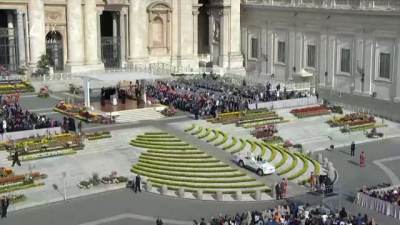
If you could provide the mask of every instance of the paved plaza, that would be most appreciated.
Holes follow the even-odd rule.
[[[149,193],[135,194],[123,184],[115,185],[103,185],[88,190],[78,189],[77,183],[90,177],[93,172],[98,172],[102,176],[107,176],[113,171],[118,171],[119,175],[133,178],[134,174],[130,172],[131,166],[137,162],[140,155],[145,149],[131,146],[129,142],[139,134],[149,131],[165,131],[219,159],[242,172],[246,172],[251,177],[270,186],[277,182],[281,181],[282,177],[275,175],[260,177],[253,173],[238,167],[232,160],[232,156],[229,151],[225,151],[184,131],[184,129],[193,124],[223,131],[230,135],[250,139],[255,139],[250,134],[251,130],[231,125],[212,124],[202,120],[193,121],[193,116],[181,112],[177,116],[158,120],[133,121],[120,124],[106,125],[96,124],[84,125],[89,132],[110,130],[113,138],[93,141],[85,141],[85,149],[74,155],[23,162],[21,167],[13,167],[17,174],[27,173],[30,165],[37,171],[48,175],[44,186],[15,192],[26,194],[28,200],[10,206],[10,214],[3,224],[20,224],[28,222],[32,224],[50,224],[55,220],[60,221],[56,224],[96,225],[101,224],[117,225],[134,224],[154,224],[159,215],[166,224],[191,224],[192,219],[209,218],[221,214],[234,214],[238,212],[268,208],[281,203],[271,199],[267,202],[225,202],[189,200]],[[385,120],[386,127],[378,129],[385,134],[385,139],[375,140],[367,139],[363,132],[356,132],[349,134],[342,134],[338,128],[331,128],[325,123],[332,115],[303,119],[297,119],[290,113],[290,109],[275,110],[278,115],[291,121],[277,126],[279,135],[293,143],[301,143],[306,151],[318,152],[332,161],[338,173],[337,185],[341,190],[342,195],[331,202],[336,206],[341,204],[353,213],[366,213],[377,220],[381,224],[395,224],[394,219],[353,204],[356,189],[365,186],[372,186],[383,183],[400,184],[398,176],[400,172],[398,149],[400,138],[396,137],[400,132],[399,125]],[[64,116],[51,110],[58,102],[71,96],[64,92],[54,92],[49,99],[38,99],[35,94],[24,94],[21,99],[21,106],[34,112],[60,120]],[[304,201],[304,195],[308,190],[294,182],[289,182],[288,196],[295,200]],[[367,156],[367,167],[360,169],[359,164],[359,155],[363,150]],[[0,152],[0,165],[7,167],[12,163],[6,159],[7,152]],[[354,140],[357,144],[355,158],[349,155],[349,144]],[[67,171],[66,186],[68,200],[64,202],[64,193],[63,180],[61,174]],[[306,173],[296,181],[306,178],[315,168],[311,165]],[[281,158],[278,154],[272,163],[280,162]],[[330,144],[335,145],[335,149],[326,151]],[[288,160],[282,167],[290,165],[292,161]],[[268,151],[264,157],[268,158],[272,154]],[[300,169],[296,169],[286,176],[296,173]],[[254,154],[259,154],[261,149],[257,148]],[[245,150],[249,151],[250,146],[246,146]],[[302,166],[300,161],[298,168]]]

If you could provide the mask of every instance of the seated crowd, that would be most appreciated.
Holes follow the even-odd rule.
[[[336,215],[332,214],[329,210],[323,208],[306,206],[299,206],[295,203],[289,206],[279,206],[272,209],[261,211],[246,212],[241,214],[237,214],[233,216],[221,215],[217,218],[213,218],[207,223],[203,217],[199,223],[195,221],[195,224],[206,225],[206,224],[215,225],[289,225],[346,225],[350,224],[355,225],[376,225],[374,219],[369,220],[367,215],[361,216],[361,214],[354,216],[348,214],[344,208]]]
[[[381,188],[387,187],[387,184],[382,184],[384,185],[379,185],[381,189],[378,189],[377,187],[369,188],[364,187],[360,192],[364,192],[363,193],[375,198],[381,199],[381,200],[400,205],[400,187],[396,187],[383,189]]]
[[[0,95],[0,119],[2,123],[0,127],[0,133],[20,131],[38,129],[55,127],[59,127],[60,123],[43,115],[43,116],[36,114],[27,110],[24,111],[19,105],[19,96],[17,93],[15,96],[15,100],[14,102],[11,95],[7,96],[7,100],[2,98]]]
[[[167,82],[159,81],[155,84],[147,86],[147,96],[149,99],[153,98],[163,104],[172,106],[181,110],[186,111],[203,116],[212,116],[216,117],[219,113],[224,113],[236,111],[242,111],[249,108],[249,104],[265,101],[272,101],[296,98],[307,97],[307,93],[295,92],[293,91],[287,92],[285,88],[282,91],[279,84],[276,88],[276,90],[271,91],[271,84],[268,84],[265,90],[260,90],[253,87],[249,87],[245,85],[242,87],[236,87],[217,80],[180,80]]]

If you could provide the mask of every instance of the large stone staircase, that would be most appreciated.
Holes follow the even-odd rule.
[[[123,123],[129,123],[146,120],[155,120],[164,118],[164,116],[159,112],[158,108],[147,108],[143,109],[127,110],[118,112],[119,115],[116,120],[116,123],[122,124]]]

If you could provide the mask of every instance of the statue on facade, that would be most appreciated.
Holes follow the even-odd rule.
[[[220,25],[219,21],[215,21],[214,28],[214,33],[213,38],[215,42],[219,42],[220,40]]]

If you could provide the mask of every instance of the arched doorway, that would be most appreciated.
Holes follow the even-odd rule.
[[[63,41],[61,33],[57,31],[50,31],[46,36],[46,54],[50,59],[50,63],[51,67],[53,67],[55,71],[58,71],[63,70],[64,64]]]

